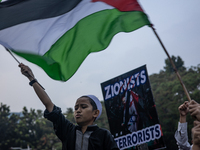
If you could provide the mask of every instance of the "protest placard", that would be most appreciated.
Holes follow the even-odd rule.
[[[111,132],[114,137],[117,144],[120,149],[126,149],[130,148],[135,150],[137,146],[142,144],[147,143],[149,149],[160,149],[165,147],[164,143],[162,130],[160,125],[152,92],[147,72],[146,65],[145,65],[138,68],[121,75],[109,80],[102,83],[101,84],[104,100],[107,115],[110,129]]]

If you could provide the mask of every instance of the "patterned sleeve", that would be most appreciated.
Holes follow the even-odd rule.
[[[185,123],[180,123],[179,121],[178,125],[178,129],[175,133],[175,137],[179,150],[191,150],[191,146],[189,142],[188,141],[187,126],[187,122]]]

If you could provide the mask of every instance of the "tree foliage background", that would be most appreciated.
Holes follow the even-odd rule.
[[[178,107],[186,101],[188,101],[188,100],[178,79],[176,75],[173,70],[172,65],[170,64],[168,59],[166,59],[165,62],[166,66],[164,66],[164,70],[161,70],[159,74],[154,74],[149,77],[150,78],[151,86],[155,101],[158,114],[164,137],[165,142],[167,147],[166,149],[173,150],[178,150],[174,136],[175,131],[177,130],[179,118],[179,114]],[[186,69],[184,65],[184,61],[178,56],[179,57],[172,56],[173,61],[189,93],[191,98],[199,103],[200,103],[200,64],[196,66],[191,66],[190,68]],[[188,126],[188,133],[189,141],[191,144],[191,129],[193,126],[193,121],[192,117],[188,114],[187,118]]]
[[[28,144],[33,150],[47,150],[52,149],[57,150],[61,150],[61,143],[54,133],[52,123],[47,120],[43,118],[43,111],[31,109],[29,112],[25,106],[23,109],[21,115],[19,115],[10,112],[9,106],[1,103],[0,108],[0,150],[7,150],[13,147],[17,147],[26,148]],[[168,150],[176,150],[178,149],[174,138],[174,134],[177,128],[179,117],[178,107],[185,101],[187,101],[185,94],[181,85],[175,74],[171,65],[168,59],[166,59],[164,69],[157,74],[153,74],[149,76],[150,82],[156,105],[157,111],[162,129],[166,146]],[[200,103],[200,64],[196,66],[192,66],[187,69],[184,65],[184,61],[178,56],[172,56],[173,60],[192,99],[193,99]],[[96,122],[97,126],[104,128],[109,129],[109,127],[105,109],[103,101],[102,100],[103,111],[101,116]],[[67,108],[64,114],[69,121],[75,123],[73,115],[73,108]],[[188,124],[188,130],[189,142],[191,142],[191,129],[193,126],[193,120],[188,114],[187,118]]]

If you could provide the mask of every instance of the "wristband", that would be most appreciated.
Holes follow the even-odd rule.
[[[37,79],[33,79],[33,80],[29,82],[30,87],[31,86],[36,82],[37,82]]]

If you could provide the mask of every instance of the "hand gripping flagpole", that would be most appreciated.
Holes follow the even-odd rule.
[[[4,47],[10,54],[18,63],[19,65],[20,63],[18,60],[12,53],[8,48]],[[45,90],[43,86],[38,82],[38,83],[43,90]],[[35,79],[32,75],[29,74],[31,77]]]
[[[176,73],[177,76],[180,82],[187,97],[189,102],[191,101],[190,95],[189,94],[181,78],[180,74],[179,74],[175,65],[171,58],[164,45],[156,32],[154,26],[153,28],[153,24],[151,24],[151,27],[153,31],[158,39],[162,47],[167,55],[169,60],[170,60],[170,64],[171,63],[175,73]]]

